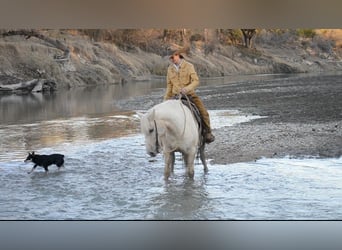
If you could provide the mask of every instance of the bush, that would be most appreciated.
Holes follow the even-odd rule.
[[[204,41],[204,36],[200,34],[196,33],[197,34],[193,34],[190,38],[190,42],[199,41]]]
[[[219,39],[222,44],[227,45],[236,45],[241,44],[242,38],[242,34],[240,30],[238,29],[220,29],[219,32]]]
[[[316,34],[315,30],[311,29],[298,29],[297,32],[298,36],[305,38],[313,38]]]
[[[318,37],[315,38],[313,42],[313,47],[316,47],[323,52],[327,53],[331,53],[333,50],[333,48],[335,45],[334,41],[330,40],[323,39],[323,38],[318,36]]]
[[[296,34],[294,34],[293,30],[283,29],[271,29],[267,30],[263,30],[256,35],[255,42],[256,44],[265,45],[275,45],[286,44],[292,42],[297,38]]]

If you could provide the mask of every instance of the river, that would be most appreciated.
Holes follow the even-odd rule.
[[[134,111],[119,109],[113,101],[143,95],[154,89],[162,88],[164,84],[161,80],[149,82],[81,88],[58,92],[52,95],[33,94],[26,96],[9,95],[0,97],[1,112],[0,135],[0,219],[29,220],[141,220],[217,220],[330,219],[342,219],[342,209],[340,205],[342,201],[342,159],[317,159],[311,156],[299,159],[289,157],[268,159],[264,158],[256,161],[224,165],[216,165],[209,163],[209,173],[204,175],[202,165],[196,160],[194,181],[187,178],[180,155],[177,155],[175,172],[166,183],[163,178],[163,159],[160,154],[152,160],[145,152],[144,139],[139,130],[139,119]],[[47,176],[39,166],[32,174],[26,174],[32,167],[32,163],[24,163],[27,153],[34,150],[37,154],[65,153],[65,167],[58,172],[56,166],[50,166]],[[209,110],[214,129],[223,126],[233,126],[241,122],[261,118],[248,114],[242,114],[237,110]],[[223,79],[210,79],[206,84],[220,84]]]

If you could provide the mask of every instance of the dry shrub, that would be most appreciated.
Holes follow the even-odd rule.
[[[281,45],[291,43],[297,40],[297,36],[294,30],[282,29],[270,29],[268,30],[261,30],[257,35],[255,38],[255,43],[262,46],[267,45],[272,46],[277,45]]]
[[[314,49],[317,49],[325,53],[330,53],[332,52],[334,47],[335,47],[335,42],[331,40],[325,39],[320,36],[318,36],[313,39],[311,47]]]

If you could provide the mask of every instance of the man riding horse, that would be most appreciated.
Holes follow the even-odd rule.
[[[181,51],[176,51],[171,54],[170,59],[172,63],[169,66],[167,72],[167,87],[165,95],[164,100],[170,99],[176,95],[182,94],[190,96],[192,100],[198,109],[202,118],[203,124],[203,130],[204,142],[209,143],[214,142],[215,138],[211,131],[209,115],[203,103],[199,97],[195,94],[195,90],[199,83],[199,79],[194,67],[191,63],[185,60],[183,55],[182,55]]]

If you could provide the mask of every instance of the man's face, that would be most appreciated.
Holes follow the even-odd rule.
[[[177,54],[174,55],[170,57],[171,62],[175,63],[173,64],[178,64],[180,61],[180,56]]]

